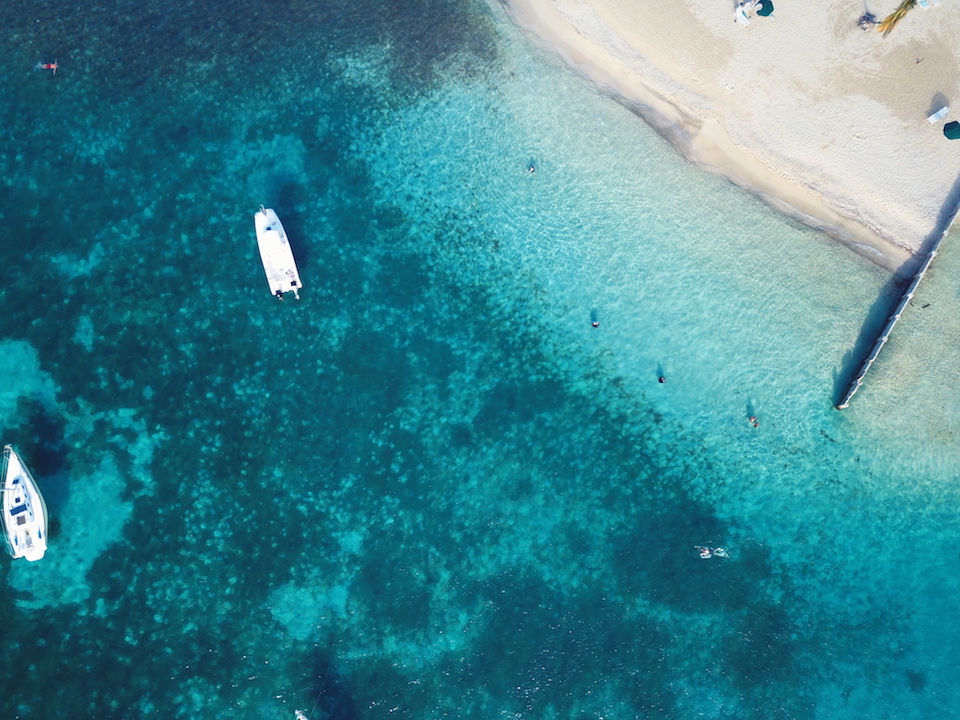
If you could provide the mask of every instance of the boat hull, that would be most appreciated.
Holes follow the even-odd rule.
[[[22,557],[30,561],[36,561],[44,556],[47,545],[47,511],[43,498],[35,481],[11,446],[7,445],[3,450],[4,463],[3,510],[3,524],[8,550],[14,559]]]
[[[293,254],[283,226],[274,210],[262,207],[255,215],[255,225],[259,252],[271,293],[281,300],[286,292],[293,292],[297,300],[302,285]]]

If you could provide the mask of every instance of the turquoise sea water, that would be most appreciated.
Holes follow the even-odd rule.
[[[477,3],[232,3],[7,4],[0,146],[0,424],[37,475],[52,517],[49,553],[39,564],[1,560],[0,718],[292,718],[295,707],[316,718],[954,718],[960,695],[954,673],[960,638],[953,615],[960,593],[957,342],[960,337],[960,249],[951,238],[849,411],[831,408],[896,292],[889,274],[681,159],[646,125],[516,32],[499,8]],[[299,303],[271,298],[256,253],[252,216],[261,202],[278,210],[293,244],[306,289]],[[696,545],[724,546],[731,557],[700,560]],[[32,69],[57,57],[57,76]]]

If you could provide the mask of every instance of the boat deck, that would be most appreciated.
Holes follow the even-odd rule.
[[[280,220],[272,209],[261,207],[261,211],[255,214],[255,222],[259,251],[271,293],[282,299],[284,293],[293,291],[298,300],[302,284],[288,239]]]
[[[3,523],[9,550],[14,558],[24,557],[31,562],[43,558],[46,548],[47,516],[44,501],[34,480],[11,447],[7,445],[4,449],[5,460],[3,496]]]

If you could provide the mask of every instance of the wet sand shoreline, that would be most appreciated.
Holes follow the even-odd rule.
[[[942,134],[942,123],[960,115],[960,63],[951,48],[960,45],[960,15],[941,8],[914,9],[886,39],[872,29],[860,30],[850,8],[838,8],[823,0],[798,8],[781,2],[771,17],[753,17],[745,28],[734,22],[734,5],[687,0],[639,8],[623,0],[500,0],[513,22],[556,52],[573,68],[606,90],[663,134],[685,157],[747,189],[778,210],[820,230],[883,267],[894,271],[908,263],[936,228],[937,217],[960,173],[960,142],[951,144]],[[928,108],[948,101],[957,92],[957,110],[935,125],[926,120]]]

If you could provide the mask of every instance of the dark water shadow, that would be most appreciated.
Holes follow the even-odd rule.
[[[67,470],[67,458],[64,440],[64,431],[65,423],[61,417],[51,414],[39,402],[31,401],[32,408],[29,417],[29,426],[33,434],[33,442],[28,444],[27,448],[31,453],[31,467],[34,474],[40,476],[48,476],[60,474]]]
[[[281,168],[274,171],[268,176],[265,196],[269,206],[275,210],[282,223],[298,267],[301,272],[310,267],[311,261],[310,255],[305,237],[303,216],[299,210],[305,198],[305,194],[291,172]]]
[[[929,253],[952,222],[960,203],[960,176],[958,176],[939,211],[934,228],[924,240],[919,251],[899,269],[885,284],[876,300],[869,309],[854,346],[842,358],[838,369],[834,374],[833,405],[840,403],[872,349],[888,321],[895,311],[901,299]]]
[[[902,293],[909,283],[909,278],[920,266],[916,258],[912,258],[884,284],[877,299],[870,306],[853,347],[844,354],[840,361],[839,366],[833,374],[832,406],[841,402],[857,374],[865,361],[892,313]],[[911,269],[904,269],[908,264]]]
[[[308,697],[313,703],[312,707],[300,708],[309,717],[321,717],[327,720],[359,720],[361,714],[355,699],[347,686],[346,680],[335,667],[328,650],[319,650],[313,661],[313,686],[308,692]]]
[[[64,439],[65,420],[54,414],[37,399],[31,398],[19,402],[18,416],[26,418],[25,422],[3,433],[3,443],[12,445],[36,480],[48,510],[49,520],[48,536],[52,539],[58,535],[60,529],[58,516],[69,500],[69,467]]]
[[[741,611],[753,603],[753,589],[771,577],[771,566],[765,549],[752,546],[738,549],[735,560],[705,560],[700,558],[696,546],[726,546],[730,535],[726,524],[715,516],[711,508],[691,498],[678,496],[674,501],[663,499],[657,512],[647,512],[635,519],[634,527],[627,533],[612,538],[610,544],[612,551],[611,566],[616,574],[621,592],[628,597],[644,597],[685,612]]]
[[[578,698],[582,713],[570,717],[601,717],[603,702],[594,695],[596,687],[614,688],[629,706],[646,709],[645,717],[677,717],[677,696],[662,660],[672,640],[669,631],[650,618],[638,618],[607,596],[606,587],[558,590],[534,574],[517,570],[504,572],[479,584],[474,590],[485,606],[486,623],[477,636],[474,652],[445,670],[453,685],[475,692],[478,687],[499,699],[513,717],[548,718],[556,698]]]
[[[40,487],[45,502],[52,516],[65,506],[68,498],[69,490],[67,479],[69,467],[64,439],[65,421],[58,415],[53,414],[37,399],[30,399],[20,402],[20,415],[27,418],[26,422],[10,434],[10,443],[14,446]]]

